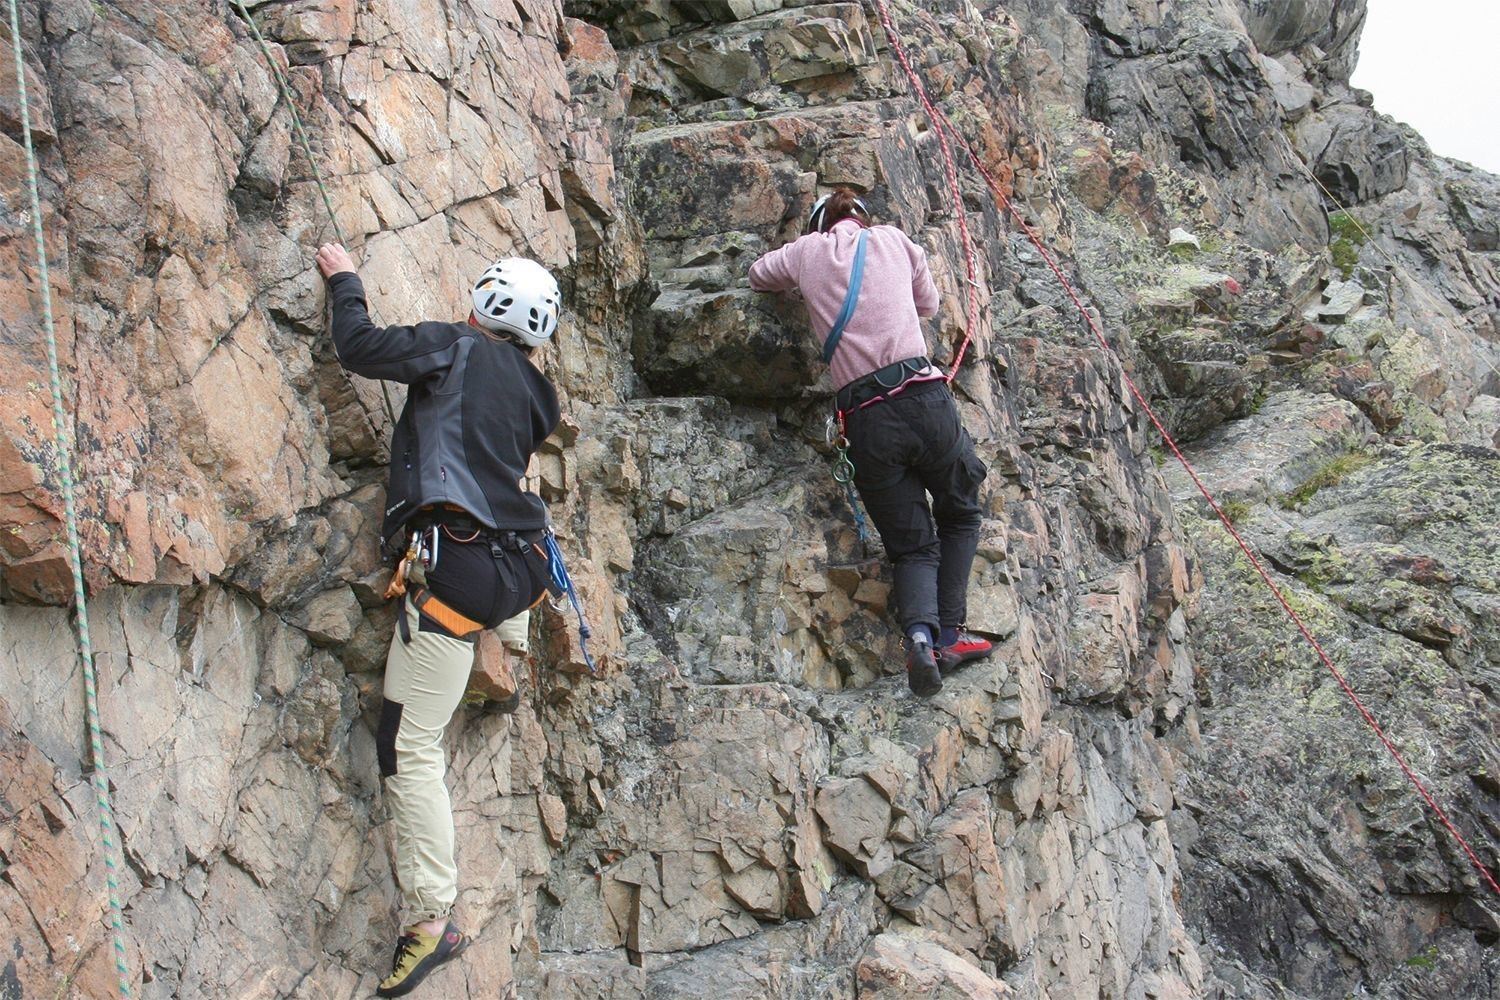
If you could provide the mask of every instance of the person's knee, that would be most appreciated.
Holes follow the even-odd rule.
[[[910,545],[887,553],[895,566],[919,565],[927,563],[936,564],[941,560],[941,549],[939,539],[932,535]]]
[[[982,523],[983,511],[979,498],[979,482],[961,473],[962,480],[952,488],[934,497],[933,516],[940,530],[957,531],[977,531]]]
[[[977,533],[982,525],[983,512],[976,500],[960,501],[943,505],[933,512],[940,531],[952,533]]]
[[[427,729],[414,725],[405,705],[386,699],[382,706],[381,715],[376,734],[376,751],[381,776],[389,782],[393,778],[419,778],[441,775],[444,769],[444,756],[442,748],[442,731]]]
[[[377,758],[381,776],[388,779],[397,774],[397,759],[396,742],[405,707],[400,703],[385,698],[382,704],[381,713],[376,735]]]

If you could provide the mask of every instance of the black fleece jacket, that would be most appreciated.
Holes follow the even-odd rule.
[[[528,530],[546,526],[546,509],[541,499],[519,487],[531,456],[559,423],[560,409],[554,386],[530,363],[521,347],[466,324],[435,322],[377,328],[370,319],[362,283],[356,274],[342,272],[328,281],[333,307],[332,337],[341,366],[368,378],[396,381],[409,385],[407,400],[395,427],[382,538],[388,552],[400,549],[402,528],[424,505],[451,504],[461,507],[489,527],[502,530]]]

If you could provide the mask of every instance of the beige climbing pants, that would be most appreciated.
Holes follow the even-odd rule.
[[[495,629],[496,633],[507,650],[523,654],[529,652],[529,634],[530,612],[526,611],[505,621]]]
[[[396,873],[408,924],[448,916],[457,895],[457,873],[454,857],[454,828],[450,799],[445,782],[446,758],[443,742],[444,731],[466,689],[476,649],[473,643],[436,633],[419,631],[417,611],[403,599],[402,612],[407,615],[411,642],[404,642],[397,628],[387,660],[377,751],[394,832]]]

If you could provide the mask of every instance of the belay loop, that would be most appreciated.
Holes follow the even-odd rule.
[[[596,666],[586,644],[593,634],[587,621],[575,586],[569,574],[554,532],[548,527],[542,543],[548,563],[549,581],[548,591],[559,597],[566,593],[578,618],[579,645],[587,667],[591,675],[596,674]]]

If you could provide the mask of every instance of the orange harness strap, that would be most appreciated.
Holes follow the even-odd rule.
[[[440,600],[426,587],[414,584],[409,589],[409,598],[418,611],[439,624],[459,638],[466,639],[485,629],[483,623],[475,621],[458,612]]]

